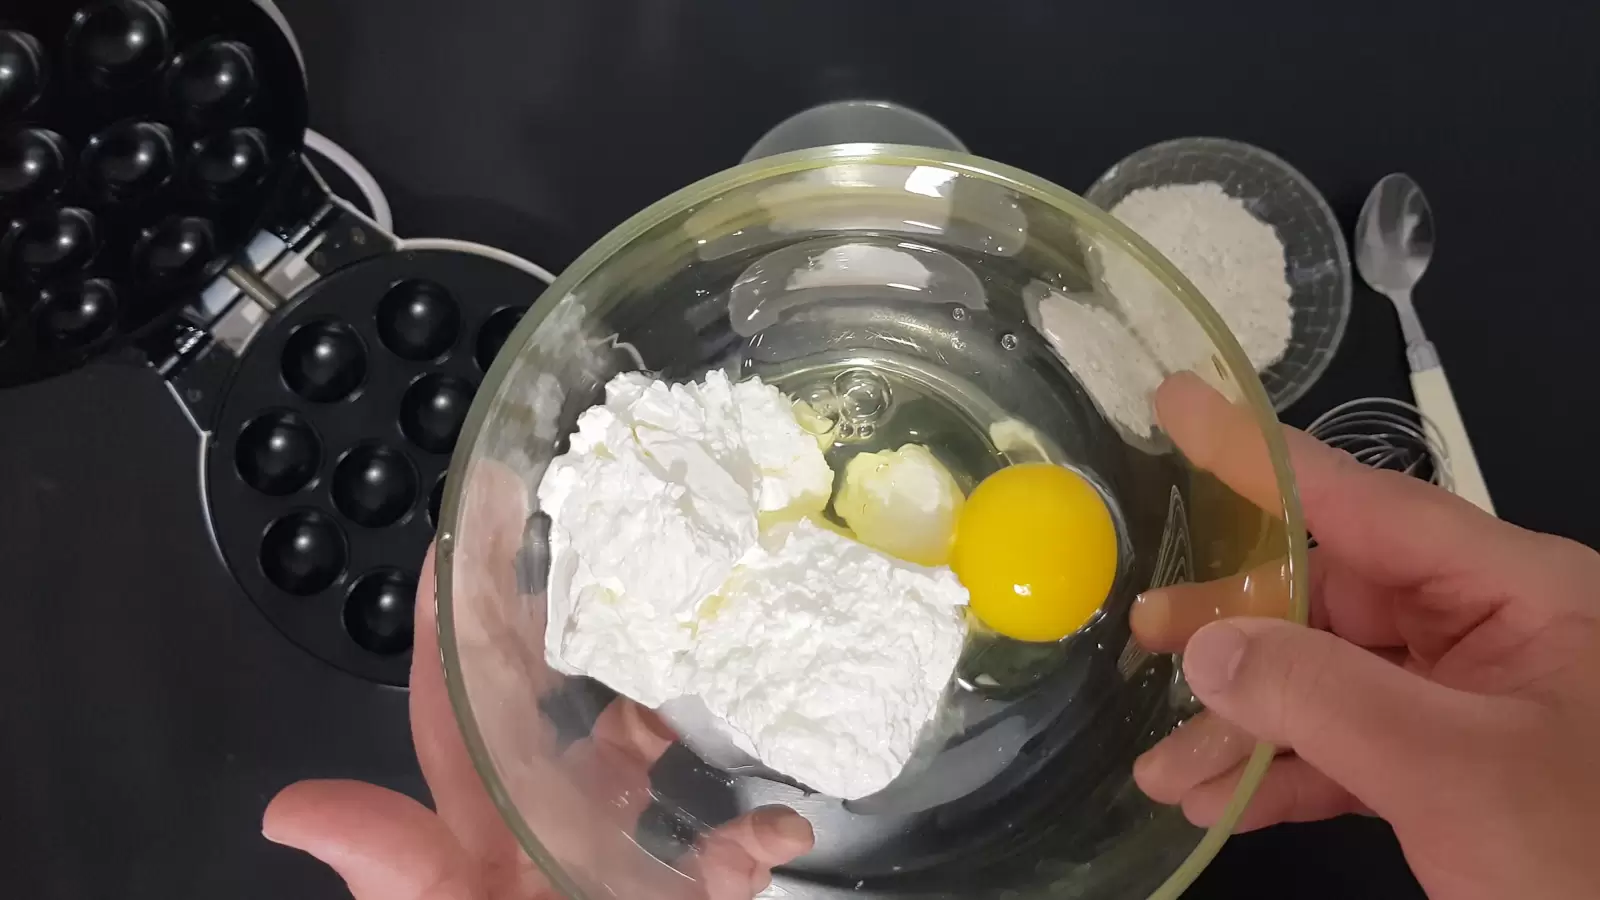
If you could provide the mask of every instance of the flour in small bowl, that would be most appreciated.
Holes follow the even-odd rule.
[[[1291,287],[1287,280],[1285,246],[1272,226],[1255,217],[1241,200],[1228,195],[1220,184],[1209,182],[1194,184],[1172,184],[1132,191],[1116,204],[1110,213],[1140,235],[1187,277],[1224,320],[1257,372],[1265,369],[1285,356],[1292,335]],[[1191,323],[1177,311],[1170,293],[1135,259],[1124,253],[1107,253],[1104,258],[1103,279],[1132,326],[1160,362],[1170,371],[1197,367],[1204,359],[1196,357]]]

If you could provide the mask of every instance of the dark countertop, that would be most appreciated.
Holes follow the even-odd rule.
[[[1489,16],[1445,4],[1297,5],[1291,22],[1281,2],[1086,4],[1028,2],[903,4],[751,3],[746,0],[449,0],[283,0],[308,59],[314,124],[369,165],[391,194],[401,234],[481,239],[557,269],[625,216],[671,190],[732,163],[770,124],[811,103],[848,96],[886,96],[927,110],[975,150],[1080,190],[1125,153],[1161,138],[1208,133],[1251,141],[1285,156],[1323,189],[1348,228],[1368,187],[1388,170],[1407,169],[1428,189],[1440,222],[1440,250],[1418,296],[1424,318],[1448,365],[1490,487],[1505,519],[1600,545],[1600,488],[1573,475],[1600,439],[1597,420],[1564,412],[1598,382],[1589,365],[1600,320],[1592,277],[1600,186],[1591,169],[1600,133],[1600,71],[1592,63],[1600,6],[1549,1],[1497,6]],[[401,694],[333,671],[285,642],[242,596],[211,551],[198,490],[195,437],[152,371],[109,363],[45,385],[0,394],[0,556],[8,621],[0,637],[0,866],[15,897],[224,897],[269,900],[341,896],[337,880],[317,865],[258,837],[258,814],[274,790],[301,776],[356,776],[420,793]],[[1417,897],[1382,823],[1353,819],[1251,835],[1231,842],[1191,897]],[[1344,398],[1406,391],[1397,327],[1382,298],[1360,289],[1345,346],[1324,381],[1288,417],[1299,424]]]

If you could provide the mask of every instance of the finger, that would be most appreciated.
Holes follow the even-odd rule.
[[[463,533],[456,536],[448,566],[440,573],[449,578],[450,602],[440,618],[441,634],[448,636],[464,657],[463,668],[470,669],[478,696],[530,693],[541,697],[558,687],[563,679],[547,665],[544,656],[546,610],[541,585],[538,597],[525,594],[519,577],[518,558],[529,536],[528,521],[530,510],[526,487],[514,470],[490,459],[472,465],[462,511]]]
[[[757,809],[719,828],[706,838],[698,852],[698,873],[705,886],[707,900],[745,900],[762,892],[770,885],[772,869],[789,863],[810,851],[814,844],[814,831],[806,819],[787,807],[771,806]]]
[[[1304,760],[1293,754],[1275,758],[1234,828],[1235,834],[1283,823],[1319,821],[1341,815],[1368,811],[1354,796]],[[1198,786],[1183,797],[1182,807],[1186,817],[1199,827],[1209,827],[1219,821],[1236,793],[1243,774],[1242,764],[1222,776]]]
[[[263,834],[271,841],[305,851],[333,868],[343,878],[356,900],[481,900],[483,894],[477,871],[445,824],[438,817],[411,798],[374,785],[350,781],[303,781],[286,788],[271,801],[263,817]]]
[[[1263,510],[1281,518],[1283,514],[1278,482],[1259,423],[1247,409],[1232,403],[1192,373],[1181,372],[1166,379],[1156,390],[1155,405],[1159,422],[1188,460],[1198,468],[1210,472],[1231,489]]]
[[[1331,634],[1277,620],[1241,618],[1212,624],[1200,630],[1185,649],[1184,670],[1193,693],[1211,710],[1263,740],[1288,747],[1384,815],[1399,807],[1430,808],[1436,805],[1439,786],[1473,778],[1462,749],[1479,751],[1506,727],[1495,700],[1444,687],[1394,665]]]
[[[1229,771],[1249,757],[1259,741],[1238,726],[1208,711],[1195,716],[1135,761],[1133,771],[1136,783],[1145,794],[1157,802],[1170,805],[1179,803],[1194,788]]]
[[[1179,653],[1196,631],[1213,621],[1238,616],[1286,618],[1289,611],[1289,577],[1285,564],[1280,560],[1225,579],[1208,582],[1178,584],[1145,592],[1136,599],[1129,622],[1139,643],[1152,652]],[[1403,646],[1393,589],[1376,586],[1318,548],[1309,555],[1310,625],[1331,631],[1355,643],[1370,647]]]
[[[1390,648],[1406,646],[1407,640],[1402,630],[1401,600],[1395,589],[1375,584],[1319,547],[1311,551],[1309,556],[1310,626],[1327,630],[1351,642],[1367,648]]]
[[[470,547],[459,541],[456,548],[458,554],[464,552],[481,553],[507,566],[512,565],[524,542],[525,533],[532,507],[528,487],[520,474],[508,465],[492,459],[484,459],[471,466],[466,476],[468,489],[462,499],[462,508],[459,518],[464,532],[474,538]]]
[[[1399,473],[1373,469],[1293,428],[1283,431],[1308,528],[1326,551],[1382,585],[1413,586],[1435,579],[1488,570],[1518,556],[1519,548],[1508,546],[1508,537],[1522,533],[1447,492]],[[1257,419],[1246,409],[1231,403],[1190,372],[1169,377],[1156,392],[1156,408],[1163,427],[1194,466],[1209,471],[1242,496],[1274,515],[1282,515],[1280,492]]]
[[[678,737],[659,715],[632,701],[620,699],[607,706],[596,720],[589,739],[594,742],[611,746],[626,754],[641,767],[648,769],[674,744]]]
[[[1237,616],[1284,617],[1289,613],[1289,581],[1286,563],[1275,561],[1243,573],[1207,582],[1181,583],[1147,591],[1137,597],[1130,614],[1130,625],[1134,635],[1146,650],[1161,653],[1180,653],[1191,636],[1203,626],[1219,619]]]
[[[410,706],[412,735],[419,762],[439,815],[475,858],[501,851],[513,840],[486,791],[468,753],[445,688],[436,621],[435,584],[435,552],[431,547],[423,565],[415,607],[413,660],[410,684]]]
[[[563,763],[579,786],[624,830],[631,832],[654,799],[649,782],[649,770],[672,744],[676,737],[657,716],[632,701],[618,700],[608,705],[596,720],[590,735],[573,743],[562,755]]]

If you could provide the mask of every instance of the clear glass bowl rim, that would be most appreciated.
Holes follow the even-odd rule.
[[[736,188],[780,177],[849,164],[941,167],[1002,186],[1053,208],[1097,236],[1107,238],[1145,265],[1184,306],[1219,352],[1264,437],[1283,506],[1281,512],[1288,536],[1289,619],[1304,625],[1308,617],[1307,537],[1285,442],[1270,399],[1236,339],[1197,289],[1169,262],[1130,229],[1093,204],[1066,189],[1017,168],[969,154],[907,145],[852,143],[807,149],[759,159],[711,175],[668,195],[620,224],[589,248],[549,286],[504,343],[508,347],[522,347],[555,306],[629,244],[665,221]],[[446,690],[471,760],[500,814],[521,845],[561,894],[571,900],[590,900],[532,832],[501,781],[472,708],[456,641],[452,592],[455,537],[459,532],[467,474],[496,401],[513,367],[514,353],[501,353],[489,370],[470,408],[448,470],[437,536],[435,578],[438,633]],[[1149,900],[1176,900],[1221,849],[1260,783],[1276,751],[1270,743],[1256,745],[1227,809]]]

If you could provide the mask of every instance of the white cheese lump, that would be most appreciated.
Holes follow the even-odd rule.
[[[801,427],[790,399],[757,378],[735,384],[716,370],[699,383],[669,385],[637,373],[621,374],[607,385],[605,402],[582,413],[568,452],[553,460],[537,491],[540,507],[551,519],[546,657],[563,674],[591,676],[643,705],[655,707],[679,697],[700,697],[727,741],[813,788],[848,800],[882,788],[903,768],[953,672],[965,635],[966,592],[947,568],[932,569],[901,562],[803,519],[826,507],[834,479],[814,436]]]
[[[931,719],[959,658],[966,632],[959,611],[968,594],[948,568],[933,569],[902,562],[805,520],[791,527],[773,552],[757,549],[738,566],[718,596],[708,604],[688,659],[690,688],[715,716],[725,721],[736,744],[770,766],[823,793],[848,799],[869,795],[885,787],[906,766],[923,725]]]

